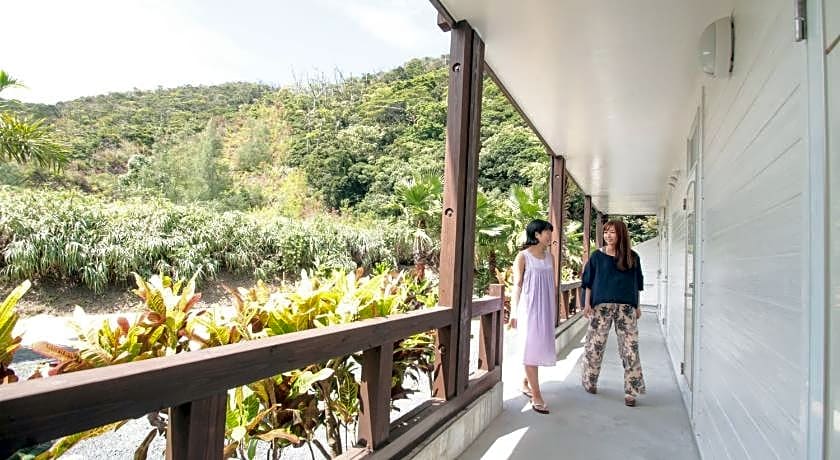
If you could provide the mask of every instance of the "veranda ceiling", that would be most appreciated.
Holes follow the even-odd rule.
[[[441,0],[442,4],[455,20],[467,20],[486,42],[486,61],[555,153],[566,157],[568,170],[601,211],[614,214],[655,214],[669,176],[674,169],[684,167],[687,135],[700,100],[699,87],[704,77],[697,66],[697,42],[704,28],[715,20],[730,13],[731,1],[717,0]]]

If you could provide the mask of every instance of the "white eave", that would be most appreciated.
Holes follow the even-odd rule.
[[[670,174],[685,162],[686,139],[700,97],[699,87],[704,77],[697,66],[697,42],[704,28],[716,19],[728,15],[727,2],[716,0],[442,0],[441,4],[457,21],[467,20],[486,42],[485,60],[540,133],[555,154],[565,156],[568,170],[586,193],[592,195],[594,206],[603,212],[615,214],[655,214]]]

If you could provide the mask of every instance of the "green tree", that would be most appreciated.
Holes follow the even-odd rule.
[[[509,257],[505,257],[508,252],[508,242],[511,228],[510,223],[503,214],[503,206],[493,197],[479,190],[476,199],[476,215],[475,228],[476,240],[475,247],[476,267],[480,270],[486,270],[486,276],[480,276],[481,283],[476,283],[476,291],[480,294],[484,292],[487,282],[494,278],[499,266],[499,254],[504,257],[502,263],[509,263]]]
[[[529,185],[539,173],[544,173],[547,158],[544,147],[532,132],[525,127],[507,124],[502,126],[484,142],[479,161],[479,181],[484,188],[490,190],[506,191],[515,185]]]
[[[509,221],[512,234],[508,241],[511,252],[516,252],[516,248],[525,242],[525,229],[528,223],[535,219],[548,219],[548,194],[546,188],[537,186],[525,187],[519,185],[515,185],[511,188],[505,203],[508,221]]]
[[[423,274],[436,248],[436,244],[440,236],[441,212],[443,185],[441,177],[435,174],[426,172],[404,180],[396,186],[394,199],[401,210],[403,218],[413,231],[411,239],[413,256],[416,272],[419,276]]]
[[[51,129],[44,124],[44,120],[34,120],[28,117],[20,117],[6,108],[6,104],[1,104],[0,109],[0,161],[22,163],[33,162],[45,167],[58,169],[64,166],[68,161],[68,150],[62,143],[55,139]],[[12,78],[6,71],[0,70],[0,92],[8,88],[23,86],[21,82]]]
[[[232,184],[228,166],[223,156],[222,129],[218,120],[211,119],[202,133],[188,137],[171,148],[157,152],[154,156],[136,155],[129,160],[127,173],[120,177],[120,184],[126,192],[156,195],[161,195],[176,203],[200,201],[222,200],[230,196]]]
[[[244,143],[239,148],[236,156],[238,169],[244,171],[254,171],[266,164],[270,164],[272,160],[271,141],[271,133],[268,126],[261,120],[257,120],[251,119],[248,124],[248,137]]]

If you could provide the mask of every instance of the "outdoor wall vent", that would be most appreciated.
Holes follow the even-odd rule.
[[[698,46],[698,53],[700,65],[704,73],[715,78],[724,78],[729,77],[733,69],[734,61],[734,23],[731,17],[726,17],[718,20],[707,27],[701,36]]]

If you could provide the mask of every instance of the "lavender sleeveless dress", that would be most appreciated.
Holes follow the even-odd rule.
[[[541,260],[532,255],[529,250],[523,251],[525,259],[525,266],[519,310],[519,326],[524,334],[523,359],[523,364],[533,366],[554,366],[556,362],[555,337],[555,326],[556,310],[555,289],[553,275],[553,260],[548,254]]]

